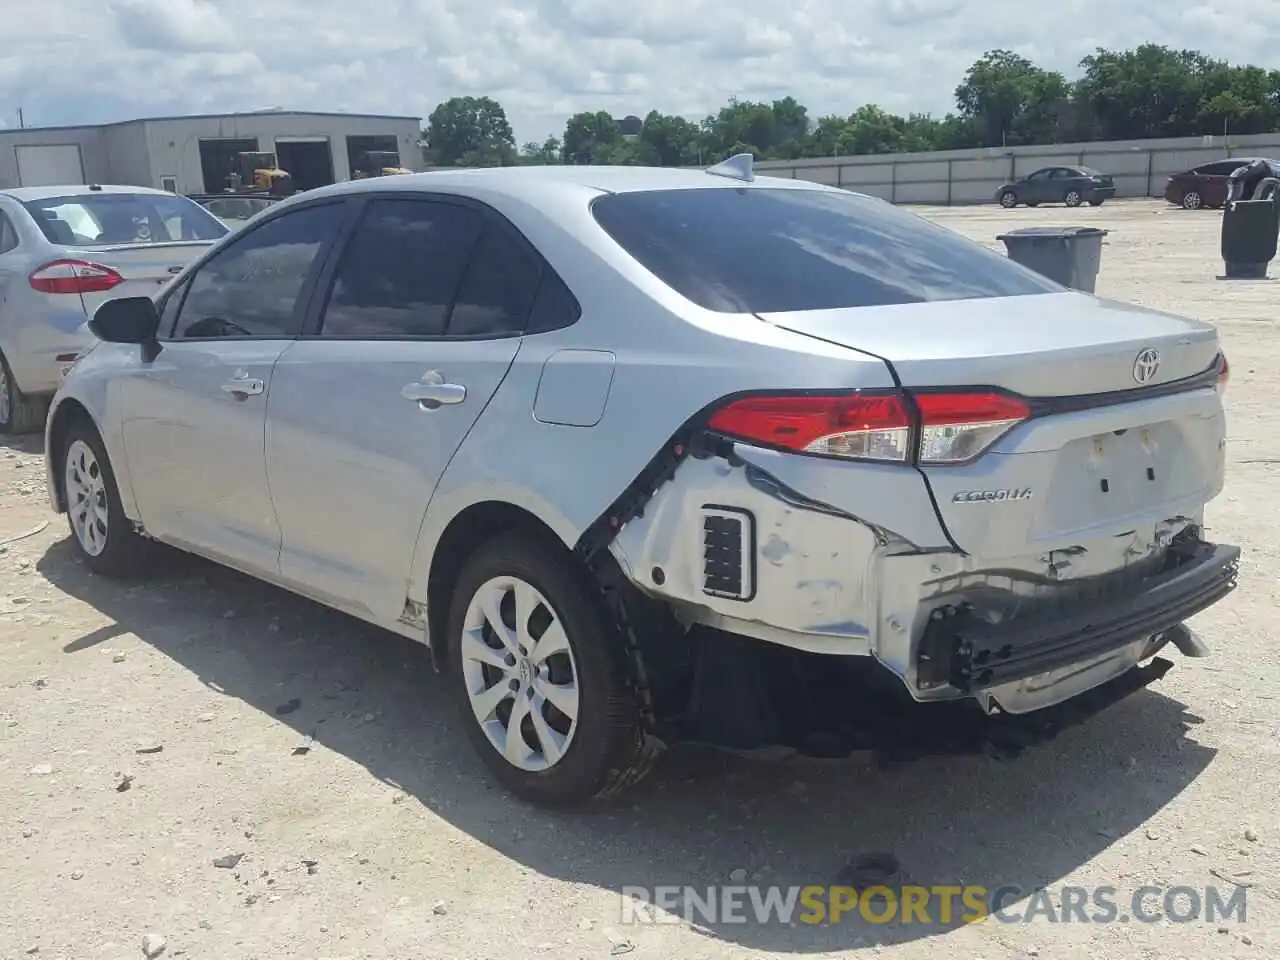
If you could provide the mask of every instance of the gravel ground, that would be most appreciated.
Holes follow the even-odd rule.
[[[1239,591],[1196,621],[1215,655],[1178,664],[1163,681],[1012,763],[979,758],[927,761],[884,772],[860,762],[755,762],[692,751],[670,753],[653,777],[613,808],[572,815],[544,814],[506,798],[479,770],[422,648],[196,559],[180,559],[151,582],[129,588],[90,577],[72,556],[63,519],[49,514],[38,443],[29,438],[0,446],[0,591],[0,842],[6,878],[0,904],[0,957],[119,958],[156,954],[194,958],[683,958],[818,956],[1041,958],[1267,957],[1280,948],[1280,817],[1280,721],[1273,611],[1280,609],[1275,571],[1280,515],[1270,503],[1280,477],[1280,343],[1275,282],[1216,280],[1218,213],[1177,211],[1157,202],[1115,202],[1096,209],[942,209],[923,212],[992,246],[999,231],[1023,224],[1095,224],[1108,228],[1099,293],[1217,322],[1232,361],[1228,487],[1209,510],[1212,536],[1245,546]],[[623,924],[620,891],[629,884],[832,883],[851,860],[865,853],[892,853],[907,883],[1013,885],[1060,905],[1064,886],[1113,885],[1122,908],[1143,884],[1247,890],[1246,921],[1083,924],[1076,922],[948,924]]]

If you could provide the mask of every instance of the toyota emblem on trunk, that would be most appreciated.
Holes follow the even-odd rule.
[[[1134,362],[1132,373],[1134,380],[1139,384],[1146,384],[1154,378],[1160,366],[1160,354],[1155,348],[1146,348],[1139,352]]]

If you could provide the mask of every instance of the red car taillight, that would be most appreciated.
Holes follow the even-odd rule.
[[[728,401],[710,416],[707,427],[730,438],[793,452],[873,461],[943,465],[968,461],[979,455],[1016,424],[1031,416],[1026,403],[1014,397],[988,391],[968,391],[913,393],[892,391],[819,394],[776,394],[751,396]]]
[[[107,291],[122,283],[124,278],[112,268],[86,261],[73,259],[59,259],[40,266],[29,277],[30,286],[40,292],[54,294],[81,294]]]
[[[1228,361],[1224,353],[1219,355],[1218,385],[1218,389],[1220,393],[1224,391],[1228,383],[1230,374]]]

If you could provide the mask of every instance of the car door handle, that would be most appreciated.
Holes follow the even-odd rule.
[[[251,395],[261,395],[265,389],[264,380],[242,376],[237,376],[223,383],[221,388],[225,392],[233,395],[238,399],[243,399]]]
[[[462,404],[466,397],[466,387],[460,384],[425,381],[417,381],[405,385],[400,392],[405,399],[417,402],[425,409],[434,409],[444,405]]]

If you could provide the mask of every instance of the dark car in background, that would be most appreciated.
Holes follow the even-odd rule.
[[[1190,170],[1175,174],[1168,178],[1163,195],[1168,202],[1191,210],[1204,208],[1217,209],[1225,205],[1228,177],[1238,168],[1252,163],[1256,159],[1262,159],[1272,167],[1273,175],[1280,177],[1280,161],[1263,158],[1243,157],[1234,157],[1203,164]]]
[[[1053,166],[1039,169],[1025,177],[1002,185],[995,193],[995,198],[1003,207],[1010,209],[1020,204],[1034,207],[1044,203],[1063,203],[1069,207],[1076,207],[1085,202],[1097,207],[1116,194],[1112,177],[1086,166]]]

